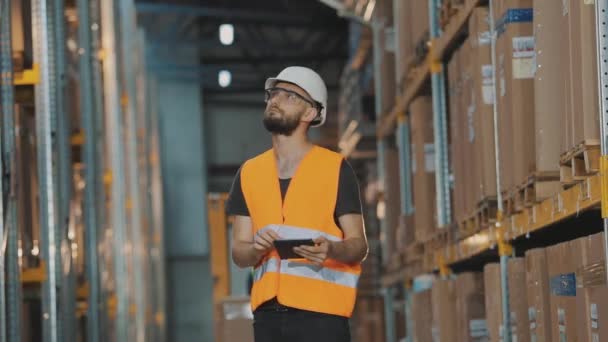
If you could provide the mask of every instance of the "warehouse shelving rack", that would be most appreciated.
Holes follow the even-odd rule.
[[[86,316],[86,340],[93,342],[107,340],[123,341],[152,339],[165,340],[164,269],[162,199],[158,128],[158,99],[150,95],[157,91],[155,80],[148,77],[145,62],[145,35],[137,27],[134,1],[77,0],[68,12],[65,1],[31,0],[31,38],[31,65],[22,70],[14,70],[12,50],[12,18],[14,1],[0,0],[0,111],[2,118],[0,205],[0,341],[21,341],[26,319],[42,322],[42,331],[38,332],[42,341],[77,341],[81,317]],[[39,265],[22,268],[20,261],[26,247],[21,241],[20,203],[16,193],[18,114],[14,104],[25,97],[35,111],[36,154],[40,234]],[[41,317],[35,317],[22,310],[26,287],[35,289],[35,296],[41,298]],[[79,108],[69,107],[67,89],[68,75],[78,82]],[[70,51],[73,65],[68,65],[67,21],[71,21],[76,49]],[[70,116],[77,109],[80,125],[78,133],[70,130]],[[75,235],[83,236],[77,251],[85,257],[74,257]],[[75,158],[71,152],[80,150],[82,159]],[[74,181],[81,181],[77,190]]]
[[[402,268],[384,275],[382,280],[385,295],[387,342],[395,342],[395,321],[392,315],[395,286],[404,286],[407,313],[409,310],[409,293],[413,279],[419,275],[436,272],[443,277],[449,276],[452,265],[473,260],[489,251],[498,252],[501,264],[502,310],[505,327],[509,324],[507,273],[507,261],[514,253],[512,242],[517,239],[524,239],[536,232],[551,230],[554,225],[568,218],[577,217],[580,213],[593,209],[601,208],[607,247],[608,243],[608,35],[608,0],[595,1],[599,81],[600,118],[601,130],[601,153],[599,173],[588,177],[581,182],[555,195],[520,212],[505,217],[501,192],[498,191],[496,223],[474,235],[459,241],[451,243],[437,250],[429,251],[420,267]],[[446,96],[444,86],[444,72],[449,52],[454,49],[459,34],[475,7],[487,3],[492,14],[493,1],[467,0],[457,14],[451,18],[444,31],[440,32],[438,21],[438,10],[441,6],[441,0],[428,0],[431,37],[426,62],[410,71],[410,81],[397,98],[394,107],[387,113],[377,112],[378,157],[383,155],[383,141],[397,130],[401,175],[401,213],[406,216],[412,213],[411,190],[409,160],[409,128],[405,119],[408,106],[423,90],[430,81],[432,92],[437,175],[437,217],[440,228],[446,229],[450,223],[449,190],[446,121]],[[491,18],[492,56],[493,74],[495,79],[496,61],[495,54],[496,32]],[[494,107],[494,125],[496,157],[499,151],[497,122],[498,114],[495,102]],[[374,37],[375,56],[379,56],[382,45],[378,43],[382,36],[379,32]],[[500,189],[500,161],[497,156],[496,164],[497,176],[497,188]],[[375,79],[377,83],[383,76],[376,67]],[[511,341],[509,329],[505,329],[505,341]],[[376,96],[381,99],[382,88],[378,86]],[[406,324],[409,329],[413,325],[406,314]],[[381,19],[377,17],[375,25],[382,28]],[[399,44],[398,29],[395,38]],[[379,162],[379,169],[385,163]]]

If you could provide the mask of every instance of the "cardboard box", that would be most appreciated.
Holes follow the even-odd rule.
[[[408,246],[415,241],[415,230],[414,219],[413,215],[405,216],[401,214],[400,219],[399,226],[396,232],[395,238],[397,241],[396,246],[397,250],[404,250]]]
[[[429,7],[428,2],[422,1],[411,0],[407,0],[407,2],[410,2],[412,17],[411,15],[411,24],[410,29],[412,33],[412,38],[413,50],[418,49],[420,53],[420,48],[425,45],[428,38],[430,25],[429,24]],[[418,54],[415,51],[414,54]]]
[[[450,158],[454,180],[453,192],[454,200],[454,217],[458,223],[465,218],[464,200],[464,193],[465,191],[463,179],[464,173],[464,161],[462,157],[463,151],[461,132],[462,113],[460,103],[462,98],[461,94],[462,88],[460,85],[461,80],[460,65],[460,48],[454,54],[448,64],[448,81],[449,111],[450,147]]]
[[[530,335],[528,315],[528,308],[526,284],[526,275],[525,258],[511,258],[508,262],[508,281],[510,312],[510,326],[511,336],[514,341],[530,341]]]
[[[415,99],[410,106],[411,137],[413,157],[412,164],[414,205],[415,209],[414,220],[417,241],[426,241],[433,235],[437,227],[436,218],[435,183],[435,166],[433,130],[432,99],[429,97],[422,96]]]
[[[549,284],[547,254],[545,248],[538,248],[527,251],[525,256],[526,262],[526,275],[529,325],[531,341],[546,342],[553,341],[551,333],[551,326]]]
[[[577,268],[576,274],[577,290],[577,311],[580,318],[578,322],[578,341],[602,341],[608,338],[608,317],[605,310],[608,305],[608,297],[606,294],[606,272],[604,238],[604,234],[600,233],[577,240],[580,243],[581,263]],[[593,339],[601,337],[600,339]]]
[[[24,52],[25,48],[25,36],[24,34],[25,30],[23,14],[23,4],[19,1],[11,1],[11,20],[12,46],[13,52]]]
[[[413,14],[411,11],[410,1],[395,1],[395,17],[394,28],[399,40],[396,44],[395,58],[396,62],[395,70],[396,72],[396,95],[400,96],[405,86],[405,82],[408,72],[411,67],[411,60],[413,55],[412,32],[410,27]]]
[[[562,12],[562,16],[560,22],[560,36],[562,37],[561,54],[563,69],[562,75],[563,81],[563,97],[562,102],[564,110],[563,119],[561,123],[562,135],[562,152],[566,152],[574,146],[574,142],[572,126],[572,114],[574,111],[572,100],[572,67],[571,44],[572,40],[570,22],[570,9],[569,4],[570,0],[561,1],[561,6],[558,4]]]
[[[387,231],[387,236],[394,237],[398,228],[401,214],[401,204],[399,164],[399,151],[393,146],[388,146],[385,150],[385,156],[384,160],[385,166],[385,182],[384,197],[386,206],[385,219]],[[392,239],[387,239],[387,252],[390,256],[396,249],[397,239]]]
[[[495,342],[502,341],[503,332],[502,305],[500,270],[500,264],[496,263],[489,263],[484,268],[484,278],[485,300],[485,308],[490,341]]]
[[[384,303],[382,297],[368,296],[358,296],[352,319],[352,337],[354,341],[373,341],[377,339],[384,340],[385,333],[384,322]]]
[[[220,342],[254,342],[253,325],[253,315],[251,310],[249,297],[227,297],[220,303],[222,316],[219,325],[218,333]]]
[[[562,134],[559,134],[562,120],[565,114],[565,108],[562,102],[555,100],[564,98],[563,80],[564,68],[562,56],[564,37],[557,33],[561,28],[562,7],[553,0],[534,0],[534,37],[536,53],[536,66],[534,82],[535,109],[536,171],[558,171],[560,158]]]
[[[529,147],[535,145],[534,110],[534,64],[535,54],[532,17],[533,0],[503,0],[501,18],[498,25],[498,41],[500,76],[500,91],[499,112],[501,116],[507,115],[506,120],[510,120],[503,133],[506,139],[505,144],[501,144],[501,150],[509,145],[511,151],[504,151],[509,154],[504,161],[504,169],[506,173],[512,173],[512,177],[505,177],[509,181],[504,185],[510,188],[521,185],[536,168],[535,150]],[[518,17],[518,20],[508,20],[513,17]]]
[[[460,66],[462,89],[461,115],[460,120],[462,136],[461,142],[464,152],[461,157],[463,157],[465,174],[463,178],[463,186],[465,190],[464,197],[464,206],[465,214],[470,215],[475,211],[476,205],[476,198],[478,195],[478,188],[475,183],[480,177],[477,157],[478,153],[476,150],[476,135],[474,123],[474,108],[475,104],[474,95],[474,86],[472,74],[471,53],[470,49],[465,48],[460,51]],[[465,47],[471,44],[468,40],[464,44]]]
[[[433,319],[431,295],[431,290],[426,290],[426,291],[415,293],[412,297],[412,320],[414,331],[413,330],[414,341],[433,341],[431,323]]]
[[[577,337],[577,320],[576,279],[575,275],[576,269],[580,263],[580,243],[577,240],[563,243],[547,248],[547,252],[549,279],[550,283],[551,319],[552,329],[551,334],[554,340],[559,341],[576,341]]]
[[[475,202],[490,197],[495,197],[497,191],[496,178],[493,105],[494,101],[494,85],[491,60],[491,42],[489,28],[489,13],[486,7],[478,7],[473,11],[469,20],[469,44],[464,47],[471,50],[470,59],[472,68],[471,75],[473,80],[474,92],[472,96],[474,100],[473,109],[475,152],[478,157],[477,166],[481,172],[478,181],[474,183],[476,194]]]
[[[578,341],[590,341],[595,342],[608,340],[608,287],[604,286],[585,288],[578,292],[582,294],[578,299],[578,307],[581,313],[581,318],[579,330],[579,337]]]
[[[456,302],[454,282],[450,280],[438,280],[434,282],[431,292],[432,298],[432,310],[433,316],[432,327],[433,341],[442,342],[446,342],[453,341],[456,331],[456,320],[453,318],[456,317]]]
[[[456,294],[456,341],[461,342],[485,342],[489,340],[489,335],[486,317],[484,289],[484,274],[467,272],[458,275],[454,282]]]
[[[581,144],[584,140],[599,139],[600,134],[598,108],[598,86],[597,53],[595,35],[595,1],[577,1],[569,0],[570,13],[569,18],[571,54],[571,62],[572,96],[573,110],[571,117],[573,140],[574,145]]]

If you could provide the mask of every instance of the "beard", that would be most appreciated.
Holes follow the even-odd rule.
[[[285,113],[278,108],[273,107],[266,110],[263,121],[266,130],[273,134],[275,134],[287,136],[291,136],[298,126],[300,122],[301,113],[292,117],[288,117]]]

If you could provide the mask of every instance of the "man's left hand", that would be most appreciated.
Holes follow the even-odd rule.
[[[294,247],[294,252],[300,256],[312,262],[317,265],[323,265],[324,261],[328,259],[331,249],[331,242],[324,237],[320,237],[314,240],[315,246],[304,246]]]

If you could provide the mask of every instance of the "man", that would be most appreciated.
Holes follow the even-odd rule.
[[[264,115],[264,126],[272,135],[272,148],[244,163],[235,178],[227,204],[227,214],[234,216],[232,258],[238,267],[254,267],[251,305],[254,312],[254,333],[256,342],[290,341],[341,342],[351,341],[348,320],[355,304],[357,283],[360,273],[360,264],[367,255],[368,249],[362,216],[358,184],[353,170],[341,155],[312,144],[307,137],[308,127],[319,127],[326,121],[327,89],[321,77],[311,69],[300,67],[287,67],[277,77],[266,80],[266,109]],[[275,240],[304,239],[314,239],[314,246],[304,245],[292,248],[299,258],[282,260],[274,246]]]

